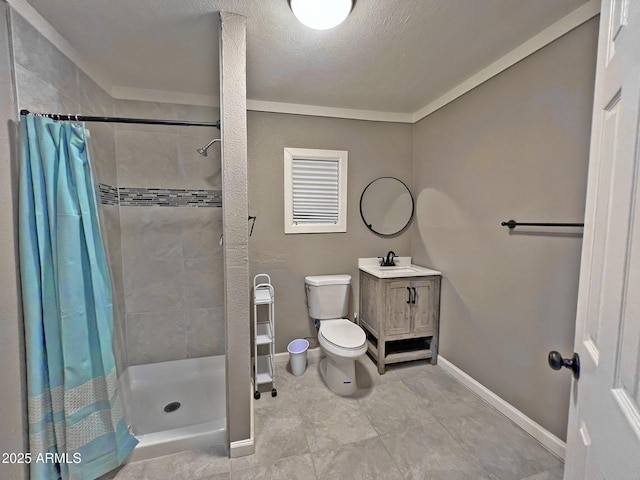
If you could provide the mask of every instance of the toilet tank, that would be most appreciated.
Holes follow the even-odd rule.
[[[321,320],[343,318],[348,314],[349,288],[350,288],[351,276],[346,274],[330,275],[309,276],[305,277],[308,310],[310,318]]]

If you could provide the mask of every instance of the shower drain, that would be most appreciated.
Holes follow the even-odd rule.
[[[164,408],[164,412],[169,413],[175,412],[176,411],[181,407],[181,403],[176,401],[177,402],[172,402],[167,404]]]

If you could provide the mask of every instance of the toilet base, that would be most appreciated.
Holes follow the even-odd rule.
[[[330,356],[327,356],[321,360],[319,365],[320,371],[320,375],[330,389],[335,393],[342,396],[353,396],[357,391],[357,387],[355,371],[355,359],[350,359],[346,360],[336,361]]]

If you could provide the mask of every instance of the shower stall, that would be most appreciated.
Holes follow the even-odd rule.
[[[219,27],[221,51],[231,44],[228,54],[220,59],[220,70],[234,81],[221,81],[220,102],[225,112],[225,122],[219,122],[221,108],[199,105],[117,99],[107,92],[17,12],[0,0],[0,11],[10,25],[0,36],[0,45],[11,54],[0,65],[0,73],[7,72],[16,91],[5,119],[17,129],[17,112],[21,107],[38,113],[63,112],[51,117],[61,121],[86,122],[90,157],[97,194],[101,236],[104,242],[113,290],[113,349],[126,421],[139,443],[126,461],[130,462],[194,448],[224,445],[232,457],[253,453],[254,446],[250,384],[248,302],[248,268],[246,218],[247,212],[244,17],[222,12]],[[223,195],[220,142],[222,136],[230,151],[225,160],[225,204],[231,206],[223,213]],[[15,344],[23,342],[21,318],[17,317]],[[233,250],[233,273],[225,277],[230,261],[222,249]],[[15,401],[17,408],[28,411],[25,394]],[[12,150],[12,165],[4,165],[12,173],[19,160]],[[9,370],[24,373],[17,359]],[[225,317],[246,318],[247,322],[227,322]],[[220,244],[225,216],[225,243]],[[12,198],[13,210],[17,210],[16,198]],[[11,233],[17,236],[15,221]]]
[[[139,443],[127,461],[136,461],[194,448],[227,444],[226,417],[225,339],[222,249],[219,239],[222,234],[222,218],[220,149],[214,147],[205,158],[198,150],[199,146],[219,136],[218,108],[154,104],[160,118],[188,118],[202,121],[188,125],[170,123],[116,123],[114,130],[117,185],[101,185],[101,191],[117,191],[118,205],[109,205],[109,195],[101,196],[117,307],[114,349],[122,362],[119,379],[127,420]],[[116,102],[117,112],[130,118],[143,114],[146,106],[125,100]],[[96,124],[87,124],[90,130]]]
[[[222,250],[221,169],[219,148],[209,156],[208,150],[221,139],[215,138],[202,148],[196,147],[219,133],[220,123],[164,120],[132,117],[99,117],[39,113],[56,120],[85,122],[89,144],[89,155],[96,178],[101,229],[112,281],[114,321],[113,345],[126,421],[139,443],[125,461],[137,461],[190,449],[227,444],[226,419],[225,336]],[[219,116],[218,108],[183,106],[188,114],[208,120]],[[118,111],[133,114],[141,109],[140,102],[119,101]],[[176,106],[164,105],[174,115],[178,114]],[[107,174],[107,169],[115,169],[115,176]],[[21,110],[23,116],[32,114],[27,110]],[[115,184],[103,183],[109,177]]]
[[[207,152],[218,139],[220,123],[209,121],[220,116],[217,108],[155,104],[153,108],[170,118],[184,116],[200,118],[199,122],[137,118],[150,108],[145,102],[117,101],[115,110],[127,117],[96,117],[75,115],[41,114],[58,120],[84,122],[88,132],[90,157],[98,187],[100,223],[112,280],[114,320],[113,345],[126,420],[138,443],[126,462],[138,461],[189,449],[228,444],[226,425],[226,378],[223,274],[221,237],[222,233],[220,151]],[[30,111],[22,110],[21,115],[30,115]],[[205,148],[196,147],[209,140]]]

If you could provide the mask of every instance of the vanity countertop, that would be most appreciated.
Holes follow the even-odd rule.
[[[391,267],[386,267],[380,266],[380,259],[376,257],[371,258],[358,258],[358,265],[359,269],[378,278],[396,278],[409,277],[428,276],[441,275],[441,272],[417,265],[411,264],[411,257],[395,257],[395,266]]]

